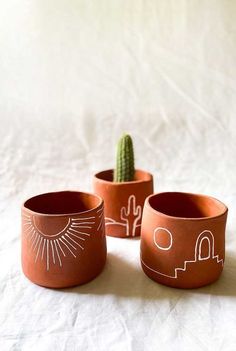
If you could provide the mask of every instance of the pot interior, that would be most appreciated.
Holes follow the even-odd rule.
[[[218,216],[222,214],[227,211],[226,207],[223,203],[218,200],[214,198],[202,195],[185,193],[171,192],[167,192],[165,193],[155,194],[149,198],[149,203],[152,208],[157,211],[169,216],[175,217],[190,218],[198,218],[213,217]]]
[[[133,181],[118,183],[117,184],[131,183],[133,182],[144,181],[148,181],[152,180],[152,176],[149,173],[142,170],[140,170],[136,169],[135,172]],[[103,181],[106,181],[116,183],[114,182],[113,181],[113,177],[114,171],[113,169],[109,169],[109,170],[102,171],[96,174],[95,177]]]
[[[73,214],[87,211],[95,208],[101,204],[101,199],[95,195],[81,192],[71,191],[61,191],[63,192],[58,192],[42,194],[31,198],[24,203],[24,207],[32,211],[43,214],[55,215],[56,214]]]

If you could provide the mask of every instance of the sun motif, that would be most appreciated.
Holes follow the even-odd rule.
[[[63,229],[54,234],[49,235],[38,228],[35,220],[35,216],[24,212],[22,215],[23,217],[23,224],[24,228],[23,232],[30,244],[30,249],[35,253],[35,263],[40,260],[45,262],[47,271],[49,271],[52,264],[55,265],[63,266],[63,260],[67,257],[72,255],[75,259],[85,248],[84,243],[94,232],[94,230],[99,231],[100,229],[104,233],[105,224],[104,223],[103,208],[99,208],[96,213],[98,220],[97,228],[96,225],[96,217],[92,215],[90,216],[70,217]]]
[[[167,229],[162,227],[158,227],[154,230],[153,235],[153,240],[155,245],[161,250],[170,250],[172,246],[173,242],[173,236],[171,232]]]

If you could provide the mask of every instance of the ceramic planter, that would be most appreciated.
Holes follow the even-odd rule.
[[[141,244],[141,262],[144,272],[152,279],[159,283],[178,288],[195,288],[203,286],[213,282],[218,279],[223,269],[225,254],[225,230],[227,215],[227,207],[221,202],[214,198],[207,196],[187,193],[167,192],[152,195],[147,198],[145,203],[142,223]]]
[[[46,287],[55,288],[62,288],[86,283],[96,277],[102,270],[105,264],[106,258],[106,244],[103,208],[103,200],[96,195],[73,191],[64,191],[62,192],[48,193],[36,196],[26,201],[22,207],[22,266],[24,274],[33,282]]]
[[[93,182],[94,192],[104,199],[105,209],[105,214],[106,234],[110,236],[123,238],[139,236],[140,234],[141,221],[143,205],[146,197],[153,193],[153,178],[151,174],[144,171],[138,170],[135,171],[135,176],[134,181],[118,183],[120,182],[113,182],[113,170],[107,170],[96,174],[94,177]]]

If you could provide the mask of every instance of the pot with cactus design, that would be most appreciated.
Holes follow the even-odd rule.
[[[153,193],[153,178],[151,174],[141,170],[135,169],[134,164],[133,142],[129,135],[124,135],[120,140],[118,144],[117,150],[116,169],[105,170],[95,174],[93,181],[94,192],[104,199],[105,209],[105,216],[106,234],[110,236],[123,238],[140,236],[142,213],[143,207],[146,197]]]

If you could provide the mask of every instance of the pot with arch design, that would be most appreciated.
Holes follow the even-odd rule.
[[[166,192],[149,196],[145,201],[141,231],[141,264],[144,271],[150,278],[162,284],[178,288],[197,288],[211,283],[218,279],[223,269],[225,254],[225,229],[228,209],[224,204],[215,198],[203,195],[175,192]]]

